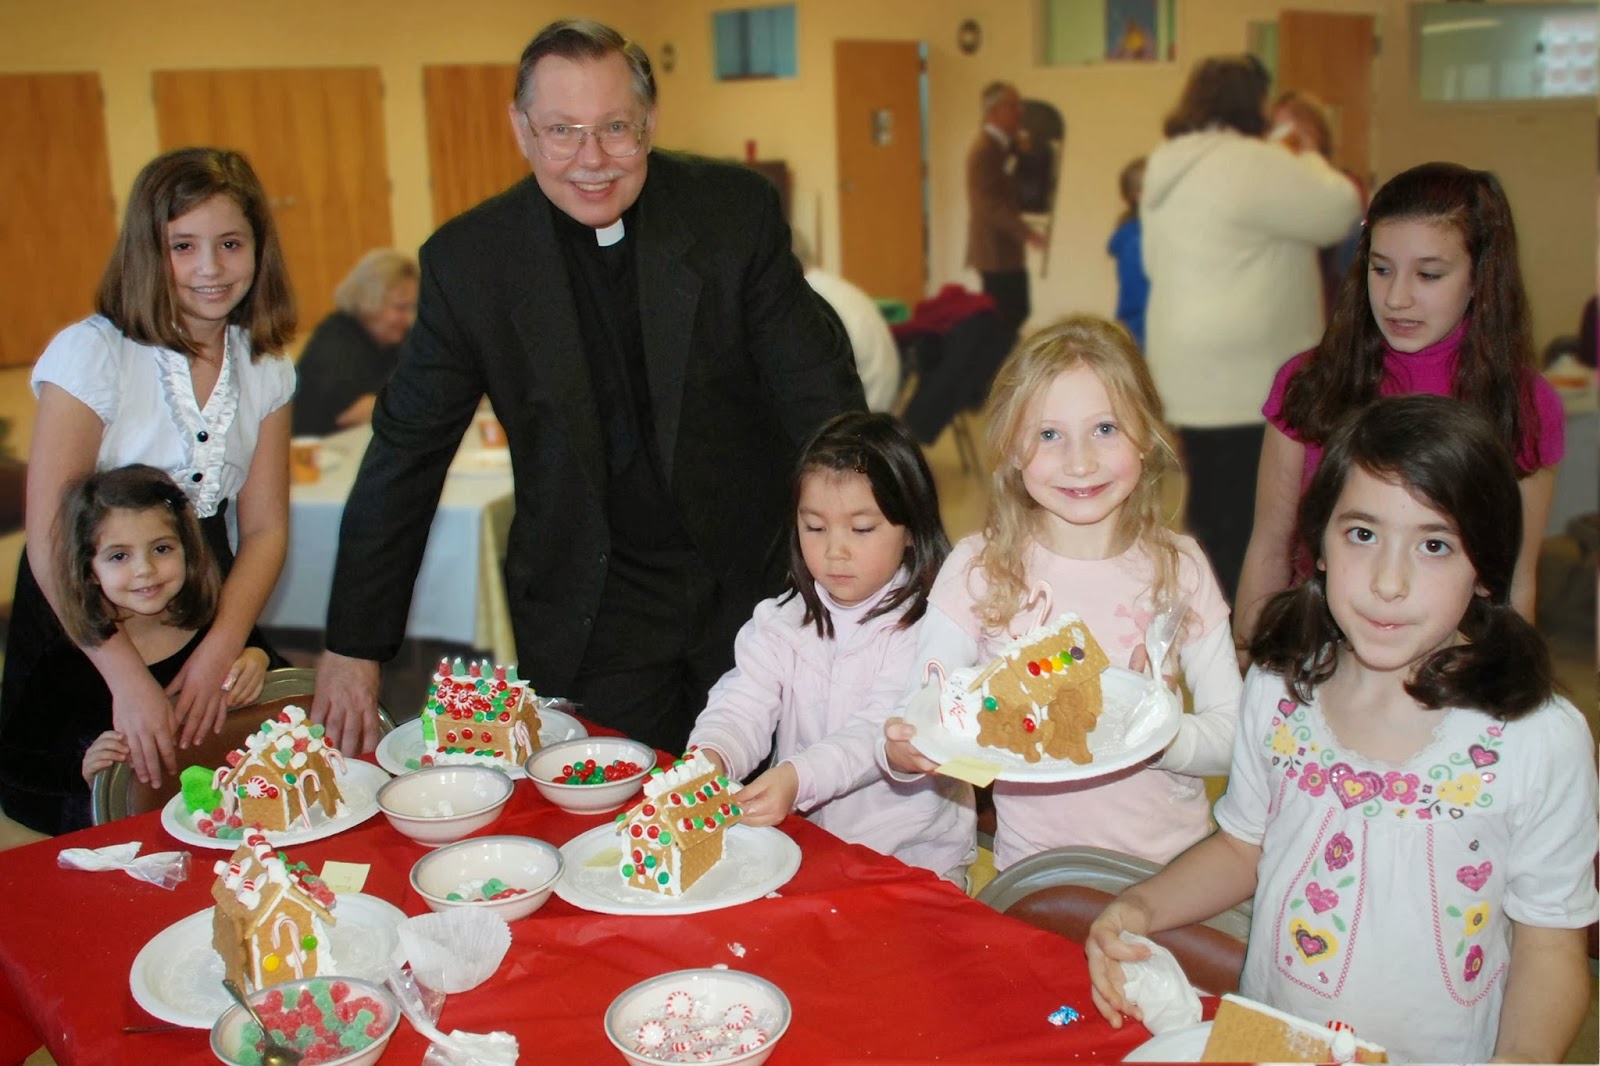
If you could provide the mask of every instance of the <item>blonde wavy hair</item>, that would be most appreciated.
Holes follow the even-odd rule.
[[[1072,315],[1026,338],[999,369],[985,408],[988,453],[992,463],[990,502],[984,528],[985,545],[975,563],[986,573],[987,590],[976,606],[979,618],[987,629],[1001,633],[1024,606],[1030,590],[1024,568],[1026,548],[1039,537],[1046,514],[1025,488],[1021,472],[1037,448],[1038,405],[1043,394],[1060,374],[1087,365],[1104,384],[1121,428],[1143,457],[1139,482],[1117,513],[1117,537],[1123,544],[1141,543],[1153,563],[1152,603],[1160,605],[1172,602],[1178,594],[1179,548],[1162,505],[1164,478],[1178,470],[1177,454],[1164,421],[1161,402],[1146,365],[1125,329],[1095,315]]]

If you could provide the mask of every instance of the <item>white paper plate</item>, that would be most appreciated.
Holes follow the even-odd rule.
[[[1083,764],[1043,757],[1034,763],[1007,749],[980,746],[975,737],[957,735],[946,730],[939,719],[939,687],[932,683],[912,699],[903,717],[918,730],[911,743],[927,757],[940,763],[961,756],[999,766],[998,781],[1057,782],[1085,780],[1106,775],[1144,761],[1164,749],[1177,733],[1183,711],[1176,697],[1162,700],[1163,718],[1140,742],[1124,744],[1122,726],[1149,689],[1150,678],[1123,668],[1110,666],[1101,673],[1104,708],[1096,728],[1086,735],[1093,762]]]
[[[575,906],[598,913],[625,915],[647,914],[684,915],[729,907],[761,898],[786,883],[800,867],[801,851],[792,839],[775,827],[732,826],[724,835],[724,858],[681,896],[670,896],[627,886],[618,873],[621,849],[614,822],[609,822],[577,836],[561,848],[564,864],[563,874],[556,884],[555,894]]]
[[[266,831],[265,836],[273,846],[288,846],[327,838],[364,822],[379,812],[376,792],[391,777],[386,771],[363,761],[352,759],[345,761],[343,772],[335,775],[346,810],[344,814],[315,824],[310,828],[296,828],[285,831]],[[177,840],[193,846],[228,851],[234,851],[240,844],[239,839],[224,839],[206,835],[195,828],[180,793],[171,798],[161,811],[161,826]],[[312,818],[321,818],[321,808],[317,805]]]
[[[1213,1023],[1208,1021],[1171,1030],[1153,1037],[1132,1051],[1124,1058],[1123,1062],[1199,1062],[1210,1034]]]
[[[212,946],[214,908],[207,908],[178,921],[155,936],[137,954],[129,974],[130,991],[140,1007],[157,1018],[179,1025],[208,1030],[231,1002],[221,983],[224,976],[224,963]],[[381,984],[389,972],[400,964],[398,926],[407,916],[396,907],[379,898],[363,894],[340,894],[334,910],[335,923],[328,933],[339,976],[357,977]]]
[[[396,777],[420,769],[420,759],[425,750],[420,717],[404,723],[383,737],[376,750],[377,762]],[[571,715],[550,707],[543,707],[539,710],[540,722],[539,738],[542,747],[562,741],[587,736],[587,730],[579,720]],[[523,779],[526,775],[521,764],[511,767],[501,767],[512,779]]]
[[[486,477],[502,477],[511,474],[512,466],[509,450],[505,447],[476,450],[460,449],[449,467],[449,474],[453,476]]]

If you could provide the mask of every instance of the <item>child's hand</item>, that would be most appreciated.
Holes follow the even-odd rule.
[[[1148,948],[1123,941],[1119,935],[1124,930],[1137,935],[1145,935],[1149,926],[1148,915],[1143,907],[1119,897],[1106,907],[1091,926],[1085,944],[1092,985],[1092,998],[1096,1007],[1114,1028],[1121,1028],[1124,1014],[1142,1021],[1142,1014],[1138,1007],[1123,996],[1124,979],[1121,963],[1146,959],[1151,955]]]
[[[728,772],[726,762],[722,754],[710,748],[702,747],[697,746],[700,753],[715,766],[719,775],[728,776]]]
[[[269,660],[265,651],[255,647],[246,647],[230,670],[222,685],[223,690],[228,693],[227,708],[232,709],[253,704],[260,697]]]
[[[885,721],[884,730],[886,759],[891,768],[902,774],[924,774],[934,772],[939,764],[930,760],[910,743],[916,732],[915,727],[899,717],[891,717]]]
[[[106,731],[93,741],[85,753],[82,765],[82,774],[85,780],[92,788],[93,780],[97,773],[119,762],[127,762],[130,756],[131,749],[124,735],[115,731]]]
[[[1128,667],[1131,671],[1153,677],[1153,672],[1150,668],[1148,651],[1143,644],[1139,644],[1133,650],[1130,656]],[[1170,690],[1177,691],[1179,678],[1174,674],[1163,673],[1163,679]]]
[[[759,776],[734,795],[743,812],[743,823],[755,827],[777,825],[793,810],[798,790],[798,774],[792,764],[784,761]]]

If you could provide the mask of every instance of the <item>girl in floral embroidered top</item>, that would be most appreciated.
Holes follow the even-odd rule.
[[[1115,1025],[1140,1011],[1123,994],[1121,963],[1147,954],[1118,937],[1183,926],[1255,897],[1242,993],[1312,1022],[1339,1019],[1401,1061],[1561,1061],[1584,1016],[1590,990],[1584,928],[1595,919],[1596,783],[1593,737],[1580,713],[1552,691],[1548,655],[1538,635],[1509,603],[1520,538],[1516,468],[1494,428],[1468,406],[1441,397],[1380,399],[1338,429],[1300,507],[1298,539],[1316,567],[1306,582],[1269,600],[1253,646],[1228,791],[1215,809],[1219,831],[1113,902],[1092,926],[1088,948],[1097,1008]]]

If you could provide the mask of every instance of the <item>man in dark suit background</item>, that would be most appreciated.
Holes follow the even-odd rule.
[[[1022,111],[1019,94],[1012,84],[996,81],[987,86],[982,93],[983,124],[967,154],[967,192],[969,207],[967,264],[980,272],[983,290],[994,299],[998,314],[1013,344],[1030,311],[1029,284],[1024,255],[1025,246],[1043,248],[1046,240],[1023,219],[1009,161],[1016,154]]]
[[[711,684],[732,665],[732,638],[760,599],[781,589],[784,560],[771,548],[793,515],[789,478],[802,441],[829,416],[865,405],[843,328],[803,280],[773,186],[753,170],[650,149],[657,113],[653,75],[643,50],[599,23],[568,19],[542,29],[523,53],[509,119],[533,176],[442,226],[422,248],[418,317],[401,360],[374,411],[374,434],[346,507],[312,714],[346,752],[375,747],[380,667],[401,645],[412,589],[447,468],[485,392],[506,432],[515,478],[516,512],[504,571],[521,675],[541,693],[579,700],[589,717],[659,747],[680,751]]]

